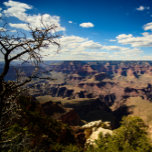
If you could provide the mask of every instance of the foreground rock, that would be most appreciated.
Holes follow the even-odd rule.
[[[95,142],[98,138],[101,133],[102,133],[103,137],[104,136],[107,134],[112,134],[112,130],[111,130],[107,128],[111,128],[111,127],[109,122],[103,122],[100,120],[96,121],[94,121],[84,125],[83,127],[82,125],[82,129],[84,129],[84,131],[86,138],[86,142],[85,144],[86,146],[91,145],[95,145]]]

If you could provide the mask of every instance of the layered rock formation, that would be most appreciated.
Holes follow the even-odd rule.
[[[38,98],[41,96],[40,102],[47,98],[47,96],[51,96],[51,99],[46,101],[58,101],[62,103],[62,106],[56,105],[51,105],[54,103],[46,103],[43,107],[45,112],[52,115],[53,110],[59,111],[55,114],[55,112],[53,115],[62,121],[71,125],[80,125],[83,121],[83,123],[97,120],[110,121],[114,128],[119,125],[114,125],[121,120],[122,116],[130,114],[129,111],[130,107],[127,106],[128,99],[131,97],[136,98],[141,98],[147,102],[151,103],[152,99],[152,62],[148,61],[95,61],[68,61],[64,62],[55,62],[49,65],[45,65],[41,67],[42,71],[46,70],[50,72],[44,74],[43,71],[42,76],[46,77],[53,78],[53,80],[35,80],[28,84],[30,88],[30,94]],[[27,65],[21,68],[25,73],[27,75],[31,73],[34,68]],[[13,72],[11,67],[10,71],[13,77]],[[50,110],[47,109],[49,106]]]

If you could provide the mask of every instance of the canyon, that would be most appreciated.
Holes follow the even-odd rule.
[[[63,122],[73,126],[80,126],[84,124],[89,122],[98,120],[107,121],[111,123],[111,128],[114,129],[118,127],[123,116],[132,115],[140,116],[145,122],[149,127],[149,131],[152,132],[152,121],[151,112],[150,108],[152,107],[152,61],[47,61],[40,66],[40,76],[41,76],[47,79],[35,79],[26,85],[30,94],[40,102],[43,108],[46,113]],[[33,71],[33,67],[29,65],[24,65],[22,69],[26,75],[30,75]],[[8,74],[8,77],[10,74],[13,80],[15,77],[15,71],[13,74],[13,65]]]

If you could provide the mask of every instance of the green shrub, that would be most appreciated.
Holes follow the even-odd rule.
[[[94,150],[96,152],[152,152],[152,146],[148,137],[147,136],[146,130],[147,128],[142,119],[141,119],[137,117],[128,116],[123,119],[121,127],[115,130],[112,135],[108,135],[104,136],[101,134],[100,134],[99,138],[96,142],[97,145],[92,151]]]

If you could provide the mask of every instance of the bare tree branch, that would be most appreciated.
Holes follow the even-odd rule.
[[[58,49],[56,50],[57,52],[60,47],[60,45],[57,41],[57,39],[61,36],[56,33],[56,30],[57,26],[52,24],[50,26],[44,23],[42,17],[41,22],[41,28],[35,27],[35,28],[28,25],[29,29],[28,33],[27,34],[22,32],[17,32],[13,34],[10,32],[6,25],[4,25],[5,30],[1,31],[0,32],[0,53],[3,57],[4,64],[3,67],[2,71],[0,74],[0,130],[3,130],[2,125],[1,127],[2,113],[4,108],[6,104],[9,99],[13,95],[17,88],[19,88],[23,86],[29,82],[33,79],[51,79],[47,77],[41,78],[43,77],[39,77],[38,68],[39,70],[39,65],[42,61],[43,57],[42,54],[43,48],[48,48],[51,44],[53,47],[53,45],[57,46]],[[25,76],[23,80],[19,79],[15,81],[5,81],[6,75],[7,75],[10,68],[11,63],[15,61],[17,61],[16,60],[21,62],[21,65],[25,63],[30,63],[35,67],[33,71],[30,76]],[[22,73],[19,73],[19,70],[17,75],[18,77],[22,76]],[[11,142],[12,139],[8,140],[4,142]],[[13,107],[10,107],[9,110],[13,110]],[[1,132],[0,134],[0,142],[1,140]]]

